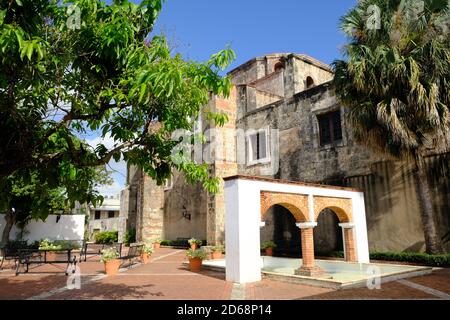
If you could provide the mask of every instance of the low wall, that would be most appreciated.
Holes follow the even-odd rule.
[[[81,240],[84,238],[85,222],[85,215],[61,215],[59,220],[57,223],[57,215],[49,215],[45,222],[41,221],[32,220],[27,224],[23,238],[24,240],[28,240],[29,242],[38,241],[46,238],[52,240]],[[10,240],[17,240],[20,231],[15,225],[10,232]],[[2,233],[5,226],[4,214],[0,214],[0,232]]]

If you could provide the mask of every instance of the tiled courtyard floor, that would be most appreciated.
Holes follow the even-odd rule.
[[[371,290],[364,288],[341,290],[334,290],[303,285],[278,282],[266,279],[260,282],[243,286],[234,285],[225,281],[224,273],[205,270],[199,273],[191,273],[184,264],[185,258],[183,250],[163,248],[157,250],[147,265],[137,265],[120,273],[116,276],[110,277],[103,276],[103,266],[96,257],[80,264],[81,274],[81,289],[70,290],[66,288],[67,278],[64,274],[63,265],[53,266],[49,265],[37,267],[31,270],[29,274],[21,274],[16,277],[11,269],[0,270],[0,299],[129,299],[212,300],[243,299],[269,300],[318,299],[450,299],[450,269],[442,269],[434,271],[431,275],[392,282],[383,284],[380,290]]]

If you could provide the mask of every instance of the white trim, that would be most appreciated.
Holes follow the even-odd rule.
[[[266,164],[271,162],[271,153],[269,140],[270,140],[269,127],[264,127],[266,128],[256,129],[249,129],[246,133],[246,138],[247,144],[246,148],[247,156],[247,166],[251,166],[261,164]],[[253,160],[252,158],[253,152],[251,140],[251,136],[261,133],[262,132],[266,133],[265,134],[266,142],[266,156],[265,158]]]
[[[355,224],[353,223],[339,223],[338,225],[344,229],[351,229],[355,227]]]
[[[296,223],[296,226],[301,229],[306,229],[313,228],[317,226],[317,223],[315,222],[306,222],[304,223]]]

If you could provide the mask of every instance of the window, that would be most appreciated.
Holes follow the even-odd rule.
[[[306,88],[309,89],[315,86],[315,83],[312,77],[308,76],[306,80]]]
[[[268,142],[268,129],[258,130],[256,133],[249,134],[248,139],[248,164],[250,165],[269,161]]]
[[[338,142],[342,140],[342,134],[341,121],[340,110],[334,111],[329,113],[318,116],[319,127],[320,141],[321,146]]]
[[[115,216],[115,211],[109,211],[108,214],[108,218],[114,218]]]
[[[95,220],[99,220],[101,217],[101,211],[97,211],[99,210],[95,211]]]

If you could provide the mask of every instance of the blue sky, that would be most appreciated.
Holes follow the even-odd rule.
[[[308,54],[326,63],[331,63],[334,59],[341,58],[341,49],[345,42],[345,38],[338,28],[339,18],[356,4],[358,0],[281,0],[275,1],[259,0],[167,0],[156,24],[154,34],[165,33],[175,53],[181,53],[185,58],[200,61],[205,61],[214,53],[225,48],[229,43],[237,55],[237,59],[229,70],[255,57],[277,52],[291,52]],[[116,171],[113,175],[115,182],[113,186],[102,188],[101,193],[115,195],[125,186],[126,167],[124,163],[113,163],[109,165]]]

